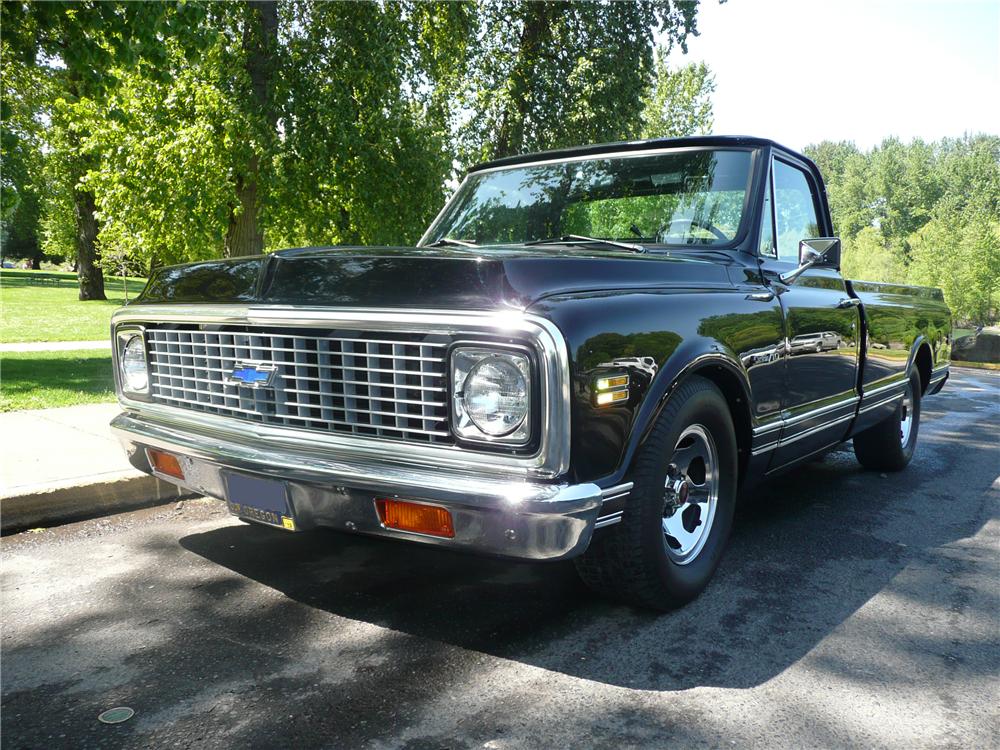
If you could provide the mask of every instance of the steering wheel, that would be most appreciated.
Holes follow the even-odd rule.
[[[730,239],[717,227],[709,222],[696,219],[681,218],[673,220],[669,225],[662,226],[657,234],[660,237],[668,236],[673,233],[673,228],[679,224],[685,225],[702,229],[714,235],[716,239],[726,242]]]

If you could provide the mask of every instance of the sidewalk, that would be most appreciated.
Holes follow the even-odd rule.
[[[51,351],[97,350],[106,349],[110,350],[110,340],[100,340],[98,341],[39,342],[0,343],[0,353],[7,352],[28,352]]]
[[[181,491],[174,486],[137,471],[131,467],[119,442],[111,434],[107,424],[121,410],[117,403],[112,403],[4,413],[0,415],[0,433],[3,437],[0,452],[0,527],[5,532],[11,529],[59,523],[168,501],[181,496]]]

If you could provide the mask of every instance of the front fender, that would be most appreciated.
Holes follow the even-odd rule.
[[[572,413],[571,472],[573,481],[593,481],[604,486],[617,483],[625,477],[636,453],[670,394],[681,380],[701,368],[719,368],[740,388],[745,405],[753,404],[747,372],[737,352],[758,351],[766,342],[772,345],[782,337],[780,309],[762,326],[759,319],[742,318],[761,314],[760,307],[749,307],[744,294],[731,290],[686,291],[682,290],[590,294],[549,298],[532,309],[554,321],[567,340],[571,365]],[[629,374],[628,400],[602,405],[597,402],[597,381],[618,373]]]

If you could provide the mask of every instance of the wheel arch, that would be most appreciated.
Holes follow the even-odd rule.
[[[671,376],[665,373],[669,378],[653,409],[641,426],[636,426],[640,438],[632,442],[632,449],[626,457],[626,465],[630,471],[638,451],[672,395],[682,383],[693,377],[701,377],[711,382],[719,389],[726,401],[733,421],[738,451],[738,487],[747,474],[747,468],[751,454],[752,434],[751,393],[746,373],[735,360],[718,351],[695,357]]]
[[[907,377],[915,369],[919,376],[921,384],[921,396],[927,392],[929,385],[933,367],[933,356],[930,344],[923,335],[917,337],[911,349],[907,370]]]

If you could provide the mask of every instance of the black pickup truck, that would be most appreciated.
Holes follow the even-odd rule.
[[[261,256],[194,263],[156,271],[138,301],[115,314],[112,326],[121,414],[111,423],[137,469],[226,502],[233,515],[296,532],[321,526],[522,559],[575,559],[582,578],[597,591],[661,610],[690,600],[705,587],[724,553],[737,498],[763,479],[850,440],[862,465],[883,472],[903,469],[914,455],[923,398],[940,390],[948,376],[952,322],[940,291],[844,279],[820,171],[810,160],[769,140],[746,137],[702,137],[589,146],[499,160],[473,168],[416,247],[340,247],[292,249]]]

